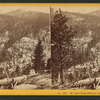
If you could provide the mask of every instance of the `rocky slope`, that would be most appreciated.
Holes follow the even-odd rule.
[[[49,14],[40,12],[25,11],[20,9],[4,14],[2,14],[0,16],[0,61],[1,65],[0,68],[4,68],[4,66],[8,68],[10,72],[14,72],[16,70],[16,66],[19,65],[20,69],[26,68],[28,64],[32,65],[33,64],[32,59],[34,59],[34,50],[38,42],[38,40],[39,38],[42,42],[44,54],[44,58],[45,62],[46,63],[48,59],[49,59],[51,55],[50,52],[51,52],[50,45],[50,38],[49,21]]]

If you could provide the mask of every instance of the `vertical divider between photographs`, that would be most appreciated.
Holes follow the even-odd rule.
[[[51,49],[52,51],[51,46],[51,6],[49,6],[49,24],[50,36],[50,50],[51,48],[50,52],[51,56],[49,63],[50,61],[50,66],[49,64],[50,68],[50,74],[49,78],[51,79],[51,90],[52,88],[52,64],[51,57],[52,59]]]

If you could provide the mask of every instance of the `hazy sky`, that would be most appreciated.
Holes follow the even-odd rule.
[[[100,10],[100,6],[54,6],[52,7],[56,9],[61,8],[62,11],[77,12],[82,13],[88,13],[96,10]]]
[[[0,13],[5,13],[10,11],[19,9],[23,9],[27,11],[36,11],[48,13],[50,12],[49,9],[50,11],[49,7],[50,8],[49,6],[0,6]],[[56,9],[60,8],[64,11],[75,12],[86,13],[91,12],[97,10],[99,10],[100,8],[100,6],[51,6]]]
[[[50,12],[49,9],[51,7],[47,6],[0,6],[0,13],[5,13],[10,11],[19,9],[23,9],[27,11],[36,11],[48,13]]]

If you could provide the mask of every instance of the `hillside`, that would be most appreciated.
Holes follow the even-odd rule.
[[[45,65],[46,68],[47,66],[47,62],[51,55],[50,52],[51,52],[50,45],[50,39],[49,18],[49,14],[40,12],[28,11],[27,11],[20,9],[3,14],[0,14],[0,74],[0,79],[8,78],[7,79],[14,77],[21,76],[26,74],[26,68],[28,71],[27,73],[30,74],[30,67],[33,74],[35,74],[34,71],[33,66],[34,68],[34,51],[36,47],[37,43],[38,45],[38,40],[40,39],[42,43],[43,51],[44,58],[43,58]],[[18,74],[19,73],[21,74]]]
[[[22,39],[20,38],[25,37],[29,35],[27,34],[31,34],[35,37],[37,37],[40,30],[40,29],[44,29],[47,26],[49,26],[49,14],[44,13],[40,12],[24,11],[20,9],[16,10],[11,12],[9,12],[5,14],[0,14],[0,38],[2,38],[2,41],[0,43],[2,47],[4,45],[6,49],[7,49],[13,45],[16,41]],[[23,15],[24,12],[24,15],[27,15],[25,16],[23,16]]]
[[[52,56],[55,62],[52,62],[53,69],[53,73],[54,75],[52,80],[53,80],[52,84],[59,84],[58,89],[60,88],[60,84],[63,84],[62,88],[65,89],[96,89],[99,87],[100,77],[100,30],[100,17],[98,16],[88,14],[74,13],[66,11],[63,11],[63,8],[59,8],[58,12],[57,10],[56,12],[54,8],[51,8],[51,30],[52,34],[56,33],[55,38],[52,35],[51,40],[53,39],[52,44]],[[61,59],[60,60],[58,59],[57,58],[57,57]],[[95,84],[95,86],[92,85]],[[60,67],[60,72],[59,70]],[[58,68],[58,73],[57,71]],[[60,80],[59,78],[60,75]],[[58,66],[57,64],[58,62]]]
[[[66,15],[68,22],[67,20],[67,25],[71,27],[69,28],[72,29],[76,31],[75,35],[77,39],[78,38],[81,38],[85,36],[85,37],[89,37],[90,36],[92,38],[94,39],[88,44],[91,49],[95,44],[97,44],[99,41],[100,37],[99,33],[100,35],[100,30],[99,32],[100,26],[100,17],[98,16],[92,15],[90,13],[84,14],[76,13],[65,11],[63,11],[63,14]],[[55,12],[54,8],[51,8],[51,21],[53,17]],[[98,12],[96,11],[94,11],[94,12]],[[99,15],[99,13],[97,14]],[[99,12],[99,9],[98,11]]]
[[[1,14],[0,17],[0,34],[1,36],[7,34],[8,34],[10,39],[9,38],[9,42],[6,43],[6,47],[9,48],[10,45],[18,39],[20,39],[22,37],[27,35],[28,34],[32,33],[33,35],[37,35],[39,31],[39,29],[43,29],[44,27],[49,26],[49,15],[45,13],[33,12],[29,12],[25,11],[27,12],[24,11],[24,15],[27,15],[25,16],[21,15],[23,14],[23,10],[15,10],[17,11],[13,11],[5,14]]]
[[[87,14],[90,15],[96,16],[100,17],[100,10],[97,10],[93,11]]]
[[[92,40],[88,45],[90,48],[94,47],[99,41],[100,37],[99,33],[100,34],[99,28],[100,30],[100,17],[98,16],[87,14],[73,13],[67,12],[63,12],[66,16],[67,18],[68,16],[68,22],[67,23],[70,27],[71,25],[71,28],[75,30],[77,33],[75,34],[77,38],[78,37],[81,38],[85,36],[85,37],[89,37],[90,38],[91,36]]]

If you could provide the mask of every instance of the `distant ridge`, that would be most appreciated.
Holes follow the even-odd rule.
[[[92,15],[100,17],[100,9],[98,10],[96,10],[87,14]]]

